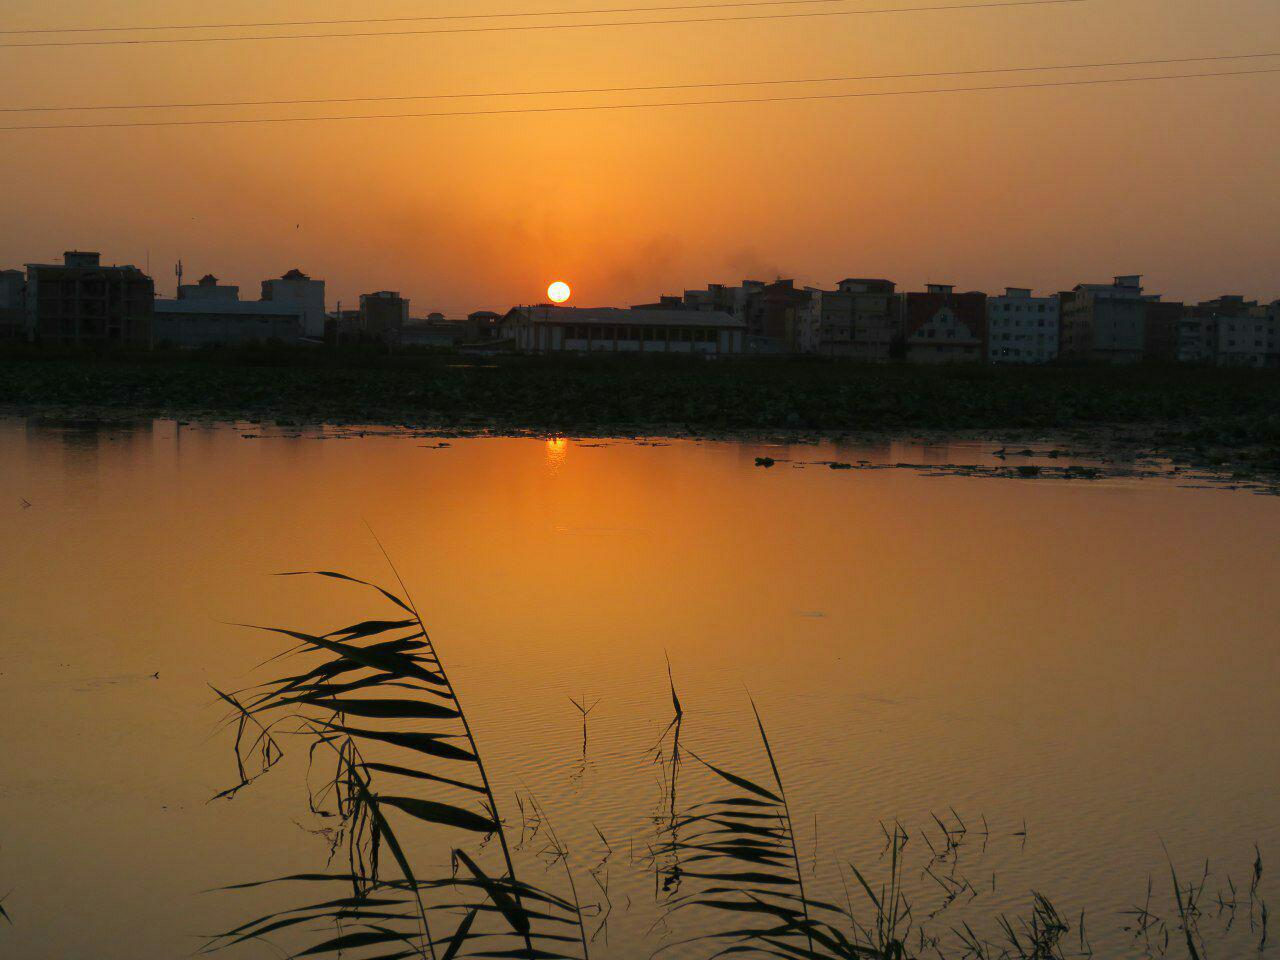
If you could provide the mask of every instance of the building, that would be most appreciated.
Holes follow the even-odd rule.
[[[895,282],[882,279],[846,278],[838,283],[839,292],[853,296],[853,357],[857,359],[881,361],[890,359],[896,355],[901,356],[905,347],[900,298],[895,294]]]
[[[986,359],[993,363],[1045,363],[1057,358],[1059,347],[1059,300],[1057,296],[1033,297],[1030,289],[1009,287],[1004,295],[987,297],[987,346]]]
[[[767,284],[757,280],[744,280],[740,285],[731,287],[720,284],[710,284],[706,289],[685,290],[682,303],[689,309],[726,313],[735,319],[747,322],[748,302],[763,291]]]
[[[235,285],[221,284],[214,275],[206,274],[197,284],[180,284],[177,291],[177,299],[182,300],[218,301],[239,302],[239,287]]]
[[[801,313],[810,300],[810,290],[797,289],[792,279],[780,279],[771,283],[755,280],[745,280],[737,287],[711,283],[707,288],[685,290],[683,297],[662,296],[655,302],[637,305],[631,309],[653,311],[685,311],[722,313],[746,325],[747,335],[743,349],[753,353],[777,353],[800,352],[804,320]]]
[[[903,297],[903,333],[906,349],[906,359],[912,363],[981,362],[986,354],[986,294],[977,292],[955,293],[952,285],[929,284],[924,292],[908,292]]]
[[[844,357],[851,356],[854,324],[853,319],[853,300],[851,296],[836,290],[825,290],[814,287],[805,287],[808,298],[799,308],[798,319],[798,349],[800,353]]]
[[[1187,309],[1183,303],[1156,300],[1147,303],[1144,319],[1142,360],[1164,362],[1175,362],[1178,356],[1180,327]]]
[[[887,360],[893,355],[896,343],[901,341],[900,320],[894,282],[885,280],[848,278],[840,281],[835,291],[807,288],[808,300],[799,306],[799,351],[804,353],[869,360]]]
[[[486,341],[495,340],[499,338],[503,315],[494,311],[481,310],[470,313],[467,318],[476,339]]]
[[[302,306],[304,337],[319,339],[324,337],[326,320],[325,295],[325,281],[311,278],[295,267],[280,278],[262,281],[261,300],[281,304],[297,304]]]
[[[398,342],[402,331],[409,318],[409,301],[392,290],[360,295],[359,329],[363,338],[384,342]]]
[[[150,342],[153,311],[154,288],[152,279],[134,265],[103,266],[98,252],[67,251],[61,264],[27,264],[24,301],[26,336],[43,341],[70,343],[113,341],[145,344]]]
[[[683,353],[687,354],[728,355],[741,353],[744,348],[745,324],[723,312],[709,311],[534,306],[513,308],[503,319],[502,336],[513,340],[517,350],[533,353],[566,352]]]
[[[154,342],[188,347],[218,344],[276,341],[295,342],[304,335],[304,303],[296,300],[276,300],[240,301],[238,286],[220,284],[214,275],[206,275],[196,284],[179,285],[177,300],[155,300],[154,313]]]
[[[1276,305],[1261,306],[1255,301],[1246,301],[1241,296],[1222,296],[1215,300],[1202,303],[1195,309],[1210,314],[1215,328],[1215,362],[1222,366],[1268,367],[1280,365],[1280,333]]]
[[[1215,364],[1217,360],[1217,342],[1218,316],[1216,311],[1210,307],[1211,301],[1187,309],[1178,324],[1176,357],[1179,362],[1186,363]]]
[[[401,329],[398,341],[402,346],[451,347],[477,339],[477,323],[469,319],[450,319],[438,312],[433,312],[424,319],[410,319]]]
[[[362,338],[360,326],[361,312],[357,309],[342,309],[340,302],[338,308],[329,312],[326,317],[325,336],[326,343],[354,343]]]
[[[1146,323],[1149,304],[1160,300],[1159,295],[1144,294],[1140,275],[1116,276],[1112,284],[1079,284],[1071,291],[1060,294],[1060,355],[1065,357],[1113,362],[1133,362],[1143,359],[1149,349]]]
[[[749,289],[745,297],[743,318],[747,327],[747,350],[757,353],[791,353],[800,351],[801,312],[809,299],[809,292],[796,288],[792,279],[780,279],[772,283],[764,284],[757,289]]]
[[[21,270],[0,270],[0,339],[16,339],[25,336],[25,318],[24,305],[25,277]]]
[[[738,286],[728,286],[721,284],[710,284],[706,289],[689,289],[684,291],[683,296],[663,295],[655,302],[637,305],[632,309],[651,310],[685,310],[726,313],[735,319],[746,322],[749,302],[768,286],[763,281],[745,280]]]

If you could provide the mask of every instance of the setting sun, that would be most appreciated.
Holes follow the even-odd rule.
[[[547,294],[550,300],[555,303],[564,303],[571,297],[571,289],[569,285],[562,281],[556,281],[549,285],[547,290]]]

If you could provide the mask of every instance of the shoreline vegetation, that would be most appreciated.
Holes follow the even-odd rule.
[[[147,417],[274,424],[281,427],[361,425],[398,427],[445,436],[683,437],[868,442],[889,438],[980,439],[1017,443],[1048,437],[1089,455],[1157,456],[1245,480],[1273,482],[1280,478],[1280,371],[1177,365],[925,366],[779,357],[711,361],[684,357],[546,357],[409,349],[352,348],[339,351],[268,345],[188,351],[91,350],[12,344],[0,347],[0,413],[51,418],[116,420]]]
[[[221,727],[233,736],[238,781],[212,799],[231,799],[272,771],[290,749],[308,754],[304,788],[310,812],[328,823],[325,868],[239,882],[219,890],[259,892],[265,886],[294,890],[299,905],[257,916],[208,939],[198,955],[209,955],[249,942],[289,941],[292,957],[336,955],[373,960],[452,960],[466,956],[536,960],[588,960],[608,954],[610,841],[591,823],[606,851],[579,888],[584,863],[560,839],[529,789],[514,792],[519,819],[504,819],[476,737],[440,653],[394,565],[395,589],[330,570],[292,571],[279,576],[327,578],[381,597],[366,619],[318,635],[282,627],[251,627],[280,637],[282,649],[262,665],[278,676],[233,692],[213,691],[229,709]],[[1264,869],[1260,847],[1239,883],[1205,866],[1182,881],[1166,848],[1167,880],[1147,879],[1146,903],[1114,914],[1061,913],[1047,895],[1028,890],[1029,915],[998,914],[984,923],[968,908],[987,892],[985,853],[993,832],[984,815],[966,822],[953,807],[924,828],[880,823],[886,841],[877,864],[857,865],[819,841],[816,816],[812,853],[801,848],[782,769],[754,700],[747,696],[759,739],[756,778],[731,771],[689,745],[684,708],[668,661],[672,717],[652,748],[633,760],[656,768],[657,801],[650,836],[626,839],[631,862],[616,867],[651,879],[657,919],[637,946],[656,956],[715,959],[732,955],[790,960],[1092,960],[1091,933],[1121,933],[1135,957],[1201,960],[1221,948],[1262,955],[1268,942],[1269,914],[1262,887]],[[836,867],[843,896],[814,893],[820,860]],[[1026,821],[1013,838],[1027,839]]]

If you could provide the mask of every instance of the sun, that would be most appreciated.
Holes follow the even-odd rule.
[[[552,302],[557,304],[566,302],[570,297],[572,292],[570,286],[566,283],[562,281],[555,281],[548,286],[547,291],[547,295]]]

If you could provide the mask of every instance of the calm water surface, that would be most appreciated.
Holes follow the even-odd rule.
[[[236,779],[230,739],[208,684],[231,689],[264,677],[252,668],[284,645],[230,622],[277,624],[318,631],[385,611],[345,584],[270,576],[278,571],[320,567],[390,581],[366,522],[394,556],[464,697],[514,838],[522,833],[515,792],[536,794],[570,849],[584,900],[613,904],[592,956],[637,960],[680,931],[657,929],[653,869],[645,863],[662,797],[661,771],[645,757],[671,716],[667,656],[686,711],[684,738],[702,756],[751,776],[766,775],[747,694],[757,699],[786,778],[803,856],[818,854],[810,891],[843,901],[837,863],[883,877],[881,822],[900,820],[912,835],[910,881],[920,920],[942,906],[941,890],[922,870],[941,835],[930,813],[969,827],[957,872],[972,889],[925,925],[943,934],[962,919],[988,928],[1000,912],[1025,915],[1035,888],[1073,917],[1086,909],[1088,937],[1101,956],[1146,956],[1122,928],[1154,876],[1158,913],[1172,913],[1163,840],[1182,873],[1198,879],[1210,860],[1207,902],[1228,880],[1246,889],[1255,847],[1279,856],[1280,499],[1156,480],[1024,481],[784,463],[760,470],[754,457],[989,464],[992,452],[981,445],[769,448],[743,444],[466,439],[446,445],[408,436],[281,435],[252,428],[180,426],[168,420],[115,428],[0,420],[0,750],[0,894],[14,924],[0,927],[0,957],[144,960],[190,955],[208,935],[299,899],[288,892],[204,893],[222,885],[323,868],[327,847],[306,807],[304,760],[294,755],[231,801],[207,802]],[[1222,957],[1253,955],[1243,907],[1230,934],[1209,909],[1201,926]],[[516,852],[535,880],[557,887],[563,874],[543,871],[536,836]],[[581,721],[569,698],[596,700],[584,758]],[[428,841],[413,853],[421,863],[444,863],[448,847]],[[247,943],[231,957],[281,956],[263,943]],[[686,782],[692,799],[712,786],[693,771]]]

